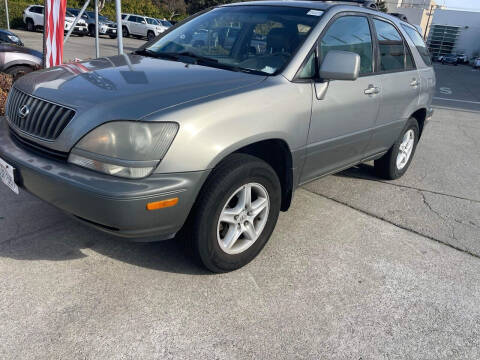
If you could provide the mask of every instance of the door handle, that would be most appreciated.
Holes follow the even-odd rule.
[[[380,89],[379,88],[374,86],[375,85],[368,85],[370,86],[366,89],[364,91],[365,94],[368,95],[378,94],[380,91]]]
[[[411,87],[416,87],[420,84],[419,83],[417,79],[412,79],[411,83],[410,84]]]

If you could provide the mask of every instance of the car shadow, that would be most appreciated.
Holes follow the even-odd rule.
[[[335,174],[332,176],[341,177],[356,178],[366,180],[372,180],[377,181],[381,179],[375,174],[373,163],[362,163]]]
[[[45,203],[34,200],[37,211],[42,209],[48,213],[48,224],[39,224],[29,219],[29,223],[37,227],[31,231],[13,226],[8,238],[0,240],[0,257],[24,261],[35,261],[39,260],[56,261],[64,261],[80,259],[94,255],[92,252],[99,254],[108,258],[145,268],[165,272],[193,275],[209,275],[210,273],[194,263],[185,253],[179,238],[166,241],[145,243],[135,242],[109,235],[92,228],[77,221]],[[4,225],[8,218],[0,218],[0,226]],[[32,215],[26,214],[23,218]]]

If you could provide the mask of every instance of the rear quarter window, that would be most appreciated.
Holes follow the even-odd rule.
[[[432,62],[431,59],[430,54],[423,39],[417,30],[403,24],[402,25],[402,26],[405,31],[414,44],[422,58],[424,62],[427,66],[432,66]]]

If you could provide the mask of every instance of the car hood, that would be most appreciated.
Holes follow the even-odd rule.
[[[42,53],[39,52],[35,50],[22,46],[16,44],[6,43],[0,43],[0,53],[6,52],[19,53],[28,54],[40,58],[38,59],[42,59]]]
[[[246,88],[263,81],[267,77],[195,65],[189,65],[179,62],[150,58],[137,55],[125,55],[108,58],[102,58],[84,62],[68,64],[46,70],[37,71],[26,75],[17,81],[14,86],[22,91],[48,101],[75,109],[76,115],[56,141],[47,143],[37,139],[31,139],[58,151],[68,152],[79,139],[94,128],[106,122],[114,120],[143,120],[154,121],[160,117],[156,113],[182,104],[184,106],[191,101],[207,101],[210,96],[225,94],[237,89]],[[180,123],[182,119],[174,119]]]
[[[76,109],[79,116],[94,109],[108,113],[102,116],[112,119],[140,119],[152,113],[180,104],[253,84],[262,81],[266,77],[196,65],[189,65],[179,62],[150,58],[132,54],[63,65],[51,69],[38,71],[27,75],[18,80],[15,85],[18,89],[40,98]]]

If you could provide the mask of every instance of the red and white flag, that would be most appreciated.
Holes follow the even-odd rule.
[[[45,52],[46,50],[45,68],[60,65],[63,61],[63,51],[64,29],[67,0],[46,0],[45,19]]]

